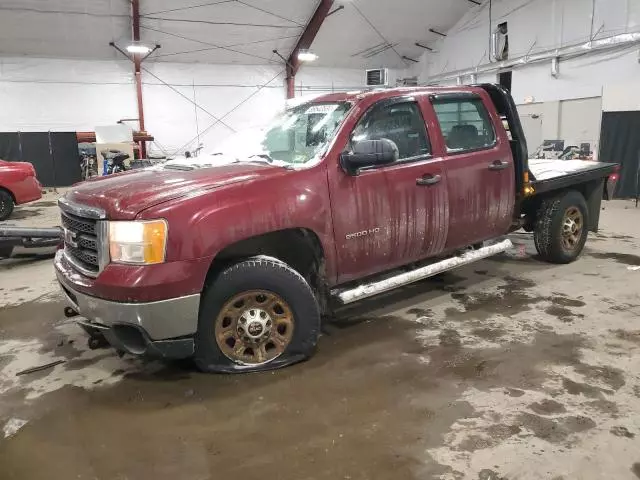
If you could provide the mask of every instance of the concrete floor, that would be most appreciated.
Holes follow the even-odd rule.
[[[110,350],[88,351],[83,333],[62,315],[62,304],[55,285],[50,258],[22,258],[0,261],[0,386],[0,479],[207,479],[211,478],[276,479],[627,479],[640,478],[640,267],[640,211],[628,202],[606,202],[599,235],[591,235],[582,259],[568,266],[554,266],[538,262],[529,235],[512,235],[518,247],[512,252],[363,303],[341,313],[322,337],[318,354],[308,362],[278,372],[238,376],[206,375],[195,372],[187,362],[169,365],[116,356]],[[20,223],[55,224],[56,215],[50,195],[39,204],[17,210]],[[16,372],[60,359],[66,362],[41,372],[18,377]]]

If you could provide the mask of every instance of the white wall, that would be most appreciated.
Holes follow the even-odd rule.
[[[195,148],[198,143],[197,136],[200,131],[200,143],[204,144],[205,151],[234,131],[263,123],[284,105],[285,92],[281,70],[274,66],[252,66],[158,63],[145,65],[149,72],[171,85],[175,91],[143,71],[144,85],[143,92],[146,128],[157,140],[157,145],[171,153],[178,150]],[[184,97],[196,102],[201,108],[197,108]],[[135,106],[135,95],[132,101]]]
[[[182,147],[190,149],[195,148],[198,129],[206,149],[235,130],[265,122],[279,109],[283,107],[285,98],[284,75],[279,66],[188,64],[182,63],[148,62],[143,65],[150,73],[143,72],[146,129],[156,138],[158,145],[171,153]],[[121,118],[137,118],[137,107],[131,62],[125,61],[96,61],[16,57],[0,58],[0,131],[91,131],[98,125],[113,124]],[[350,90],[363,87],[365,73],[360,69],[334,69],[303,66],[296,77],[296,95],[324,93],[339,90]],[[195,101],[202,109],[197,110],[197,129],[195,106],[180,95]],[[214,116],[225,121],[214,125]],[[159,79],[171,85],[174,90],[162,84]]]
[[[509,33],[509,57],[513,58],[543,50],[589,41],[589,37],[602,38],[621,33],[640,32],[640,0],[493,0],[492,20],[490,25],[488,0],[484,0],[483,5],[472,10],[448,32],[448,36],[435,46],[436,53],[424,52],[418,71],[421,83],[429,82],[429,77],[461,69],[471,68],[488,62],[490,33],[499,23],[507,21]],[[602,96],[604,86],[620,85],[615,88],[617,96],[631,94],[639,100],[636,87],[640,69],[638,47],[604,55],[586,56],[560,62],[560,77],[556,79],[550,75],[550,62],[513,69],[513,95],[518,103],[522,103],[525,97],[534,97],[536,102],[543,102]],[[495,81],[495,74],[490,74],[483,77]]]
[[[597,153],[598,149],[602,109],[602,97],[593,97],[589,98],[571,99],[559,101],[550,101],[541,103],[524,104],[517,106],[531,155],[546,140],[563,139],[566,146],[573,145],[578,146],[582,143],[589,143],[593,151]]]
[[[91,130],[97,125],[114,123],[120,118],[137,117],[132,70],[128,62],[117,62],[58,60],[17,57],[15,58],[0,58],[0,131],[58,131]]]
[[[640,88],[638,88],[638,81],[637,78],[632,81],[618,82],[603,85],[603,111],[640,111]]]
[[[559,134],[557,138],[565,140],[566,145],[580,145],[580,143],[590,143],[593,150],[597,152],[597,147],[599,139],[600,133],[602,110],[602,99],[599,97],[587,98],[569,100],[560,101],[559,129]]]

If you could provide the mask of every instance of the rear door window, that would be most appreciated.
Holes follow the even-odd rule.
[[[433,99],[433,106],[441,128],[446,144],[448,153],[458,153],[489,148],[496,144],[496,136],[493,123],[480,97],[465,97],[461,98]]]

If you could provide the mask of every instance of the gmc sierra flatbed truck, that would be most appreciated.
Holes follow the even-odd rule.
[[[514,102],[506,90],[490,84],[449,88],[424,87],[326,95],[284,111],[265,128],[234,135],[213,154],[184,163],[93,179],[75,186],[60,200],[64,241],[54,260],[57,276],[69,306],[66,310],[90,334],[90,347],[106,342],[120,352],[174,358],[192,357],[203,371],[234,372],[278,368],[308,358],[316,348],[322,316],[330,314],[335,305],[353,302],[509,249],[512,244],[504,235],[522,228],[532,231],[540,257],[552,263],[570,263],[581,253],[589,231],[597,231],[604,185],[616,165],[586,161],[576,170],[538,178],[528,162],[527,146]]]

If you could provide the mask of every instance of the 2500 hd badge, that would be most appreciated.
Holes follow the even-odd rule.
[[[363,230],[363,231],[346,234],[346,238],[347,240],[373,235],[379,233],[380,233],[381,229],[380,227],[376,227],[368,230]]]

